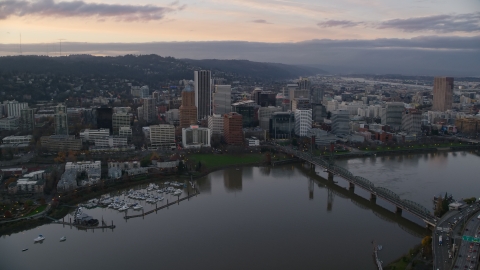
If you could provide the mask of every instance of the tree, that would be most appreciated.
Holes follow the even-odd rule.
[[[201,171],[201,167],[202,165],[200,161],[199,160],[197,167],[197,171]]]
[[[182,174],[183,173],[185,169],[185,165],[184,165],[183,161],[180,161],[178,165],[178,174]]]

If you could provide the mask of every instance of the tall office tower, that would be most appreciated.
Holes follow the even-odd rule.
[[[35,125],[34,110],[30,108],[25,108],[20,110],[20,128],[24,130],[31,131],[33,131]]]
[[[20,117],[20,113],[21,109],[28,108],[28,103],[19,103],[18,101],[14,100],[12,101],[4,101],[3,105],[4,105],[6,112],[8,117]]]
[[[385,108],[383,108],[382,113],[381,122],[383,125],[387,125],[391,126],[394,130],[398,130],[401,128],[402,124],[402,116],[405,109],[404,103],[400,102],[387,102]]]
[[[270,138],[275,139],[285,139],[290,138],[294,134],[295,128],[295,118],[293,112],[275,112],[271,117],[270,121],[269,130]]]
[[[156,118],[157,114],[156,110],[155,101],[153,98],[143,98],[143,106],[142,104],[143,110],[143,120],[144,120],[148,123],[149,123],[153,122]]]
[[[227,144],[234,145],[239,145],[243,144],[242,118],[242,115],[239,114],[234,112],[230,112],[230,113],[224,115],[224,137]]]
[[[96,108],[97,118],[97,128],[100,129],[109,129],[110,133],[113,131],[112,124],[113,108],[102,107],[100,108]]]
[[[150,92],[149,87],[145,85],[144,87],[143,85],[140,89],[140,97],[143,98],[148,98],[150,96]]]
[[[315,87],[312,91],[312,103],[322,103],[324,94],[324,90],[326,90],[322,87]]]
[[[68,123],[67,108],[64,104],[60,104],[54,107],[55,116],[54,114],[55,126],[55,134],[58,135],[68,135]]]
[[[181,93],[182,97],[181,105],[179,109],[179,123],[181,128],[187,128],[191,125],[195,125],[197,122],[197,108],[195,105],[195,94],[194,89],[191,84],[188,84]]]
[[[213,95],[213,113],[222,115],[228,113],[232,111],[231,106],[231,85],[216,85],[215,88],[215,92]]]
[[[297,83],[298,84],[298,88],[301,90],[310,90],[310,88],[311,84],[308,78],[303,78],[301,77]]]
[[[260,94],[263,90],[263,88],[261,87],[255,87],[252,93],[252,95],[251,99],[255,101],[256,104],[259,104]]]
[[[298,136],[302,137],[307,136],[308,131],[312,128],[312,111],[311,109],[301,110],[303,109],[298,109],[294,112],[295,116],[295,134]]]
[[[349,134],[350,132],[350,128],[349,124],[350,120],[349,111],[347,110],[333,110],[332,113],[331,119],[332,123],[332,130],[331,132],[336,135],[342,135]]]
[[[198,71],[194,71],[194,79],[195,101],[195,105],[197,108],[197,120],[201,120],[205,119],[212,114],[212,98],[211,75],[211,71],[207,70],[202,70]]]
[[[269,130],[270,119],[272,115],[276,112],[281,112],[283,108],[279,107],[270,106],[268,107],[260,107],[258,110],[259,127],[265,130]]]
[[[435,77],[434,81],[433,94],[433,104],[432,111],[444,111],[448,110],[452,108],[453,98],[454,77]]]

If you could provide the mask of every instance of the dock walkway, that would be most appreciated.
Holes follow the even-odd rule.
[[[179,203],[180,202],[185,200],[189,200],[191,198],[200,194],[197,189],[195,189],[195,193],[187,195],[186,197],[180,198],[176,198],[178,199],[172,202],[168,202],[168,200],[167,199],[167,204],[163,205],[152,210],[146,212],[142,212],[142,214],[132,215],[125,215],[125,219],[135,218],[139,217],[143,217],[157,211]]]

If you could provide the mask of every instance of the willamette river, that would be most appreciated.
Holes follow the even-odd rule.
[[[117,227],[114,231],[108,230],[83,231],[57,224],[51,224],[0,238],[0,269],[6,269],[239,269],[375,269],[372,257],[372,240],[384,246],[379,254],[382,261],[388,262],[397,258],[420,241],[426,229],[379,206],[392,207],[379,199],[375,205],[368,200],[368,194],[360,190],[350,191],[346,189],[347,183],[338,179],[337,185],[328,182],[308,169],[298,164],[270,168],[249,167],[217,171],[197,181],[202,194],[142,218],[135,218],[125,221],[124,214],[112,209],[95,208],[85,212],[97,219],[104,218],[110,225],[112,221]],[[339,165],[348,167],[353,173],[370,179],[377,185],[386,187],[400,194],[402,198],[411,199],[431,208],[431,197],[438,192],[448,190],[456,197],[477,195],[470,192],[480,190],[476,170],[480,165],[480,156],[458,152],[453,153],[345,160],[337,161]],[[47,238],[42,244],[34,244],[33,240],[40,233]],[[58,242],[61,236],[66,236],[68,241]],[[146,210],[153,208],[143,201]],[[128,215],[132,215],[134,211],[129,209]],[[325,175],[317,168],[319,175]],[[174,198],[167,194],[170,201]],[[22,252],[25,247],[30,250]]]

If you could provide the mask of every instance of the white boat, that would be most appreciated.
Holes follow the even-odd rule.
[[[60,242],[66,241],[66,238],[67,237],[63,236],[60,238]]]
[[[124,205],[117,210],[119,211],[124,211],[128,209],[129,207],[126,205]]]
[[[178,189],[173,193],[174,196],[178,196],[182,194],[184,192],[182,190]]]
[[[40,234],[37,238],[34,239],[34,242],[40,242],[44,240],[46,238],[44,236]]]
[[[132,208],[135,210],[139,210],[143,208],[143,206],[139,204],[136,205]]]

